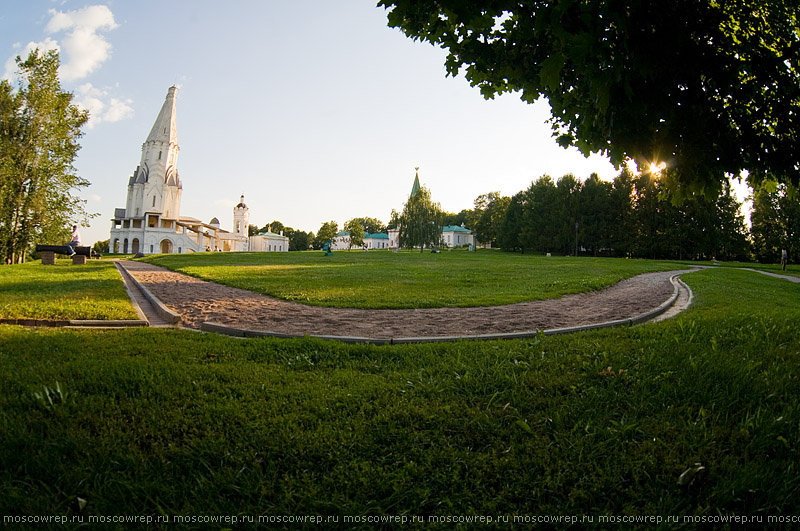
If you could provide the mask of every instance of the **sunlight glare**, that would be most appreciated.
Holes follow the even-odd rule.
[[[659,175],[666,167],[666,163],[664,162],[656,163],[658,162],[651,162],[649,166],[649,172],[654,175]]]

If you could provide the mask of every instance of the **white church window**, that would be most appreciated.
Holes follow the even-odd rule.
[[[152,206],[155,207],[156,200],[156,196],[154,195],[152,199]]]
[[[162,156],[162,151],[159,151],[158,158],[158,160],[161,160]]]

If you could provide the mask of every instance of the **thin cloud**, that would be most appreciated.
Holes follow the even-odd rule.
[[[65,12],[50,10],[51,18],[45,28],[46,33],[53,34],[67,32],[61,41],[61,46],[63,53],[60,75],[63,81],[72,81],[86,77],[110,57],[111,51],[111,45],[100,32],[112,30],[119,26],[114,21],[113,13],[107,6],[101,5],[88,6],[78,10]]]
[[[90,129],[102,122],[116,122],[133,117],[134,111],[131,106],[132,100],[128,99],[121,100],[113,97],[109,98],[109,92],[95,87],[90,83],[86,83],[78,87],[75,93],[75,103],[82,108],[89,111],[90,119],[86,127]]]
[[[111,57],[111,45],[103,34],[118,27],[110,9],[103,5],[94,5],[71,11],[64,12],[53,9],[49,11],[50,18],[45,27],[45,32],[55,37],[62,35],[60,42],[49,36],[38,42],[30,42],[23,47],[20,43],[15,43],[14,47],[17,52],[5,62],[3,78],[11,80],[16,79],[17,67],[15,59],[18,56],[25,58],[37,47],[41,52],[56,50],[60,53],[61,65],[59,71],[59,78],[68,85],[88,76]],[[97,88],[90,83],[83,83],[74,91],[76,104],[90,113],[90,119],[86,127],[90,129],[102,122],[116,122],[133,117],[132,100],[112,97],[109,90]]]

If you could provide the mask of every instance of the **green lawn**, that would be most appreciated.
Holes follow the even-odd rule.
[[[787,265],[787,269],[783,271],[779,264],[740,263],[726,263],[722,264],[719,264],[725,267],[737,267],[754,269],[771,273],[796,277],[800,277],[800,265]]]
[[[60,320],[81,319],[138,319],[137,314],[131,303],[121,278],[113,263],[89,259],[85,265],[73,266],[71,259],[59,259],[54,266],[42,266],[40,260],[17,265],[5,265],[0,268],[0,318]]]
[[[800,339],[798,333],[800,285],[744,271],[719,268],[684,275],[696,296],[693,308],[675,319],[656,324],[526,340],[389,346],[347,345],[317,340],[238,339],[174,330],[71,331],[0,326],[0,514],[115,515],[311,515],[354,516],[579,515],[624,517],[642,515],[717,517],[723,515],[762,517],[798,514],[800,431]]]
[[[458,306],[488,306],[559,297],[568,294],[605,288],[625,278],[649,271],[679,269],[683,266],[665,262],[593,258],[548,257],[490,251],[473,253],[454,251],[438,253],[371,251],[336,252],[328,257],[318,251],[297,253],[233,253],[173,254],[148,257],[145,261],[203,279],[284,299],[318,306],[366,308],[412,308]]]
[[[787,265],[787,271],[782,271],[779,263],[769,263],[765,264],[754,262],[721,262],[699,261],[694,262],[690,261],[676,261],[675,264],[680,264],[688,267],[694,265],[710,266],[717,268],[742,268],[753,269],[766,272],[789,276],[800,277],[800,265],[792,264]]]

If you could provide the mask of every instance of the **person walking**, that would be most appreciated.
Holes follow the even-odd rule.
[[[786,249],[782,249],[781,258],[781,267],[784,272],[786,269],[787,264],[788,260],[788,254]]]

